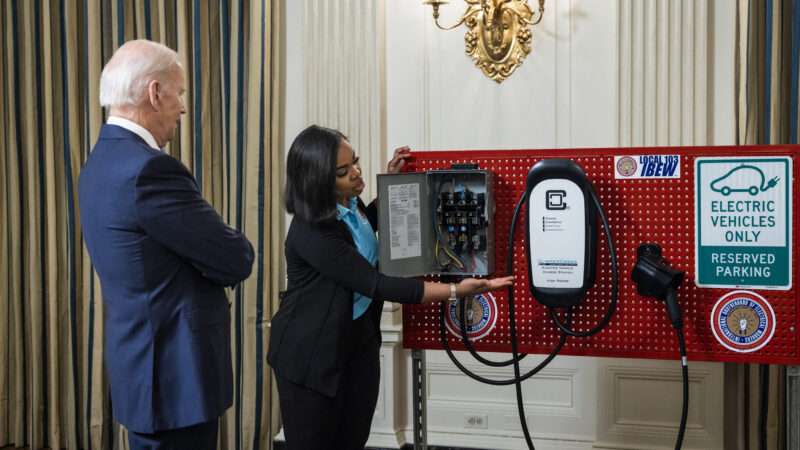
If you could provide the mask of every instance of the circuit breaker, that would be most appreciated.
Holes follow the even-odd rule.
[[[451,169],[422,172],[378,175],[380,254],[380,271],[388,275],[399,276],[437,275],[442,276],[484,276],[494,272],[494,199],[492,193],[492,174],[488,171],[475,168],[455,167]]]

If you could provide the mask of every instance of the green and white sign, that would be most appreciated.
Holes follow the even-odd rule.
[[[695,162],[696,284],[703,287],[727,287],[787,290],[791,288],[792,251],[791,246],[791,214],[792,159],[788,157],[723,157],[719,158],[697,158]]]

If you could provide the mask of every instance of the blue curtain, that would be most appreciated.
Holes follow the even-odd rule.
[[[229,294],[233,303],[233,352],[235,404],[221,420],[220,438],[223,449],[268,449],[278,419],[265,354],[268,336],[265,329],[277,296],[281,259],[280,167],[283,153],[280,143],[280,1],[266,0],[3,0],[0,4],[0,146],[0,408],[0,447],[8,445],[36,448],[102,449],[125,448],[125,433],[112,421],[102,359],[103,334],[101,288],[83,246],[76,192],[78,175],[105,118],[98,101],[99,71],[121,43],[141,37],[159,41],[177,50],[187,73],[187,108],[178,135],[166,150],[193,171],[205,196],[232,225],[244,231],[257,249],[257,260],[252,277]]]

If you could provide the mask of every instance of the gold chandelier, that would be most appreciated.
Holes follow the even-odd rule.
[[[445,27],[439,23],[439,7],[450,0],[424,0],[422,4],[430,4],[433,8],[433,17],[437,27],[443,30],[451,30],[465,23],[468,29],[465,36],[465,51],[475,62],[485,75],[499,83],[509,77],[531,51],[532,35],[530,27],[540,22],[544,12],[544,0],[539,0],[539,9],[535,13],[530,7],[527,0],[464,0],[467,5],[467,9],[453,26]]]

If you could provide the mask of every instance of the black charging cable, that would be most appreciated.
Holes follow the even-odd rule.
[[[682,401],[683,399],[681,416],[678,434],[676,439],[675,450],[681,450],[687,423],[689,396],[689,385],[688,362],[686,346],[682,320],[677,297],[677,288],[668,288],[666,294],[665,301],[672,324],[678,338],[683,384]]]
[[[681,449],[686,427],[688,412],[689,392],[688,362],[681,310],[678,301],[677,291],[685,276],[685,272],[677,270],[671,267],[662,256],[661,247],[655,244],[641,244],[637,252],[637,260],[631,275],[637,286],[637,290],[640,295],[651,297],[664,301],[670,321],[677,334],[681,359],[683,386],[683,401],[680,424],[675,446],[675,450]]]
[[[484,364],[491,367],[505,367],[513,364],[515,358],[504,361],[495,361],[487,359],[476,352],[474,347],[467,337],[464,309],[464,303],[465,299],[461,299],[462,305],[460,321],[462,342],[469,352],[475,359]],[[519,214],[524,198],[524,193],[517,202],[512,217],[512,221],[510,226],[509,243],[509,249],[513,247],[513,237],[516,229],[516,225]],[[513,252],[508,251],[506,261],[506,266],[511,273],[513,273]],[[521,353],[515,360],[520,361],[526,357],[526,353]],[[513,303],[513,287],[508,289],[509,295]],[[510,319],[509,326],[516,327],[516,322]],[[554,351],[553,357],[561,350],[559,345]]]
[[[607,326],[616,310],[618,299],[618,263],[612,235],[607,217],[594,190],[590,187],[590,195],[602,222],[611,260],[612,274],[611,301],[604,317],[594,328],[585,332],[575,331],[570,328],[573,312],[572,307],[567,310],[566,320],[562,322],[556,313],[554,308],[550,308],[551,319],[561,332],[558,343],[546,358],[538,365],[523,376],[518,363],[527,355],[518,353],[517,334],[513,286],[508,289],[509,324],[512,358],[505,361],[494,361],[486,359],[477,353],[467,336],[465,311],[466,305],[462,298],[461,305],[460,324],[461,340],[465,347],[474,358],[484,364],[494,367],[502,367],[512,364],[514,369],[514,377],[506,380],[495,380],[486,378],[476,374],[462,365],[453,354],[446,337],[445,322],[446,307],[443,302],[440,308],[440,337],[444,348],[450,359],[463,373],[477,381],[492,385],[515,385],[520,422],[524,437],[529,448],[534,449],[526,418],[522,396],[521,383],[546,367],[562,349],[568,336],[587,337],[595,334]],[[506,268],[513,274],[514,237],[519,214],[529,192],[523,192],[517,202],[513,214],[509,234]]]
[[[513,378],[505,380],[495,380],[486,378],[474,373],[461,364],[452,352],[447,339],[445,327],[445,316],[446,306],[444,301],[440,306],[440,338],[445,351],[450,359],[464,374],[477,381],[491,385],[515,385],[516,397],[521,427],[527,445],[530,450],[535,450],[530,434],[524,409],[521,386],[522,381],[526,380],[540,371],[550,363],[560,351],[568,336],[562,333],[556,346],[543,361],[524,375],[521,375],[519,361],[526,355],[518,353],[514,296],[513,285],[508,290],[509,320],[510,337],[512,350],[512,358],[508,361],[491,363],[505,365],[509,362],[513,364],[514,372]],[[507,258],[507,270],[513,274],[513,246],[517,220],[526,195],[523,191],[516,205],[510,228]],[[462,306],[461,332],[462,341],[468,349],[472,349],[471,354],[477,355],[470,342],[468,345],[465,321],[463,315],[464,304]],[[571,312],[568,312],[567,322],[571,321]]]
[[[514,384],[518,381],[524,381],[535,375],[543,369],[556,356],[566,342],[567,336],[561,335],[559,341],[551,352],[543,361],[531,370],[520,376],[507,379],[490,379],[477,374],[473,372],[461,363],[453,353],[447,338],[447,332],[444,323],[445,311],[447,307],[443,301],[440,307],[440,339],[446,353],[455,366],[459,368],[464,374],[476,381],[486,384],[498,386],[506,386]]]
[[[618,302],[618,284],[619,280],[617,255],[607,217],[591,184],[588,185],[589,189],[590,197],[600,217],[607,242],[611,264],[612,279],[611,286],[611,300],[604,316],[596,326],[589,330],[584,332],[572,330],[567,324],[562,323],[557,313],[556,308],[550,307],[549,310],[550,316],[553,322],[562,333],[575,337],[588,337],[597,333],[606,327],[610,322],[616,310]]]
[[[453,354],[448,341],[445,328],[446,302],[442,302],[440,306],[440,338],[442,345],[451,361],[466,375],[479,382],[491,385],[504,386],[521,382],[531,377],[540,371],[550,363],[560,351],[566,341],[567,335],[561,334],[559,341],[547,357],[538,365],[523,375],[520,375],[516,370],[513,378],[501,380],[490,379],[474,373],[464,366]],[[467,338],[466,325],[463,314],[463,305],[460,330],[462,335],[461,339],[465,346],[476,359],[482,362],[487,361],[489,366],[502,367],[517,363],[526,355],[516,352],[516,325],[514,292],[512,287],[508,287],[509,321],[513,357],[506,361],[493,361],[485,359],[476,352],[473,345]],[[524,192],[517,203],[511,224],[509,238],[509,251],[507,255],[507,268],[513,269],[513,240],[518,214],[525,196]],[[571,322],[571,312],[566,321]],[[524,413],[520,420],[525,420]]]

